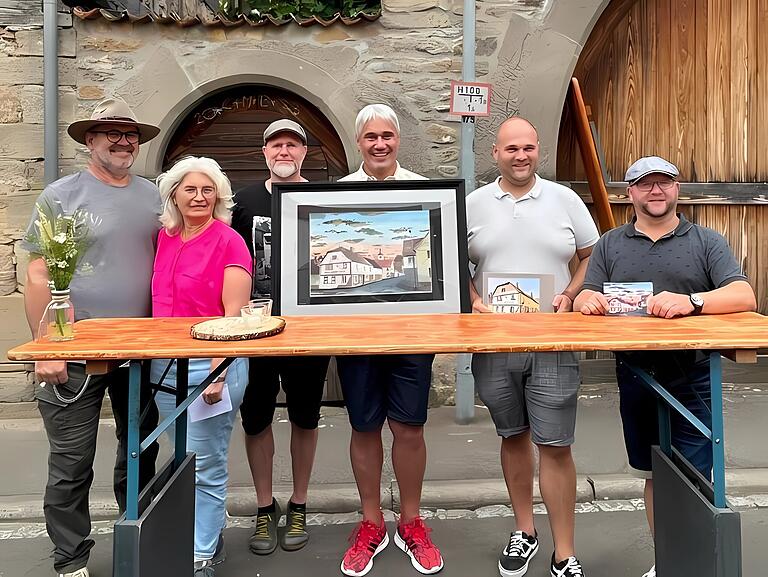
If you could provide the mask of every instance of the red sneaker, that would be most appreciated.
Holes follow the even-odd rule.
[[[388,545],[389,539],[383,517],[378,526],[369,521],[363,521],[355,529],[350,537],[350,547],[346,552],[341,563],[341,572],[352,577],[360,577],[367,574],[373,568],[373,558]]]
[[[399,524],[394,538],[396,545],[410,557],[413,567],[422,574],[433,574],[442,570],[444,564],[440,551],[433,543],[429,536],[431,529],[426,526],[420,517],[416,517],[412,522]]]

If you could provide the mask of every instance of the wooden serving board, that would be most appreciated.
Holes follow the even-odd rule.
[[[263,338],[279,334],[285,327],[285,320],[279,317],[271,317],[257,329],[245,326],[240,317],[222,317],[201,322],[192,326],[190,332],[192,337],[199,340],[220,341],[233,341]]]

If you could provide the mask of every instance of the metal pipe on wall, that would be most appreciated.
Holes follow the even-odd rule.
[[[456,392],[455,396],[456,410],[456,422],[463,424],[469,423],[474,417],[475,412],[474,401],[474,382],[471,370],[471,354],[457,354],[456,359]],[[462,79],[466,82],[473,82],[475,78],[475,0],[464,0],[463,23],[463,48]],[[475,126],[474,122],[462,122],[461,138],[460,169],[461,178],[465,180],[465,193],[468,194],[475,189],[475,167],[474,146]]]
[[[56,0],[43,0],[43,28],[44,44],[43,48],[44,62],[44,176],[46,186],[58,178],[58,17]]]

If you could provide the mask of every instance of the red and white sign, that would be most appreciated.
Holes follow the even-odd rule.
[[[491,84],[487,83],[451,81],[450,114],[461,116],[490,116]]]

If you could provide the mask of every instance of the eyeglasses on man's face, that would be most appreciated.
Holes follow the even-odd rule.
[[[140,133],[136,131],[123,132],[118,130],[92,130],[93,133],[104,134],[109,142],[113,144],[118,144],[125,136],[125,140],[130,144],[134,144],[138,143],[140,137]]]
[[[650,193],[653,189],[657,185],[662,192],[669,192],[673,190],[676,183],[676,181],[671,179],[663,179],[665,180],[643,181],[636,182],[633,186],[639,191],[643,193]]]

